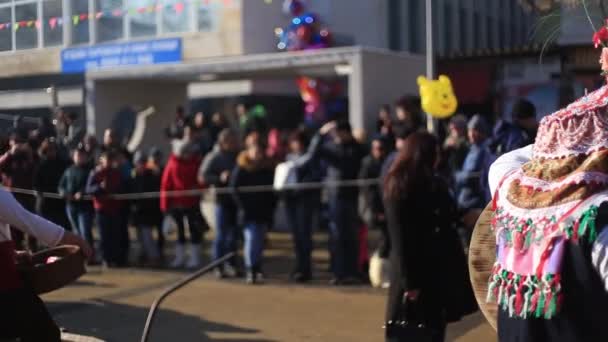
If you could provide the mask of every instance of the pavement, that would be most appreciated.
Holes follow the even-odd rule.
[[[220,281],[210,275],[202,277],[166,299],[154,322],[149,341],[187,342],[192,341],[237,342],[313,341],[350,342],[383,341],[382,323],[385,304],[386,290],[373,289],[367,286],[333,287],[327,285],[329,275],[321,270],[327,269],[328,256],[323,247],[314,252],[317,280],[307,286],[288,283],[288,272],[293,261],[291,255],[291,244],[288,234],[274,233],[269,236],[266,258],[267,283],[263,285],[252,286],[244,284],[241,280]],[[44,296],[45,301],[58,323],[72,334],[92,336],[105,341],[139,341],[150,305],[163,289],[188,273],[178,271],[128,268],[110,270],[94,267],[75,284]],[[495,334],[479,313],[450,326],[446,341],[465,342],[483,342],[496,341]],[[320,234],[315,237],[318,246],[324,246],[326,237]]]

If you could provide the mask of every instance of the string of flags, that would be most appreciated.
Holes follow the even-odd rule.
[[[159,4],[142,7],[134,7],[126,9],[117,9],[109,11],[101,11],[94,13],[85,13],[75,14],[70,17],[71,21],[74,26],[91,19],[100,19],[106,17],[113,17],[115,18],[122,17],[128,14],[132,16],[161,12],[163,8],[173,10],[176,14],[181,15],[186,8],[187,1],[183,1],[168,5],[163,5]],[[64,19],[60,16],[47,18],[45,21],[37,20],[23,20],[12,23],[10,22],[0,23],[0,31],[13,28],[16,31],[22,28],[34,28],[39,29],[43,23],[48,25],[49,29],[55,29],[64,25]],[[226,6],[232,5],[234,0],[193,0],[193,4],[198,3],[207,6],[214,4],[222,4]]]

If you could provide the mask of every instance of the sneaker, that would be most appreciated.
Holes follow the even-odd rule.
[[[255,283],[258,284],[263,284],[265,282],[264,275],[264,274],[260,272],[256,272],[255,275]]]
[[[300,283],[306,283],[312,280],[312,276],[309,274],[298,272],[296,272],[291,275],[291,279],[293,282]]]
[[[256,274],[254,272],[248,271],[246,275],[246,283],[250,285],[252,285],[256,283]]]
[[[223,269],[224,275],[229,278],[235,278],[239,276],[239,273],[236,268],[232,265],[228,263],[226,263],[225,265],[224,263]]]
[[[219,268],[214,269],[214,274],[217,279],[222,279],[226,278],[226,274],[225,273],[222,269],[218,267]]]

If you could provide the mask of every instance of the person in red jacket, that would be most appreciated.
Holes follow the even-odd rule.
[[[160,204],[162,212],[166,215],[171,215],[176,222],[178,230],[178,240],[175,250],[175,258],[170,267],[178,268],[184,266],[188,268],[197,268],[200,264],[200,260],[202,236],[205,223],[200,211],[200,195],[191,195],[175,196],[166,192],[200,189],[201,185],[197,181],[198,169],[202,158],[195,145],[185,141],[179,141],[174,144],[173,152],[170,156],[162,176]],[[184,219],[187,219],[190,233],[190,245],[189,258],[186,263],[186,239]]]
[[[98,228],[100,232],[103,259],[107,266],[112,267],[121,267],[126,266],[128,257],[128,246],[129,240],[127,227],[121,223],[121,216],[123,212],[123,202],[119,200],[111,198],[111,195],[123,192],[123,180],[120,172],[117,167],[116,158],[116,154],[110,151],[101,153],[99,166],[91,172],[87,184],[87,193],[93,195],[93,203],[96,213],[96,217]]]

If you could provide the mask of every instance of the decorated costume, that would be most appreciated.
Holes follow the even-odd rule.
[[[0,340],[7,338],[20,338],[22,342],[39,341],[60,341],[60,334],[59,330],[46,310],[41,300],[22,282],[16,267],[16,256],[15,245],[11,238],[9,226],[35,237],[44,244],[50,246],[55,246],[63,239],[64,229],[42,218],[27,211],[16,201],[12,195],[4,190],[0,189],[0,309]]]
[[[605,328],[608,323],[608,297],[596,265],[592,263],[591,253],[593,248],[598,248],[596,241],[608,219],[608,171],[608,85],[600,89],[542,120],[537,139],[532,149],[518,150],[501,158],[492,166],[490,177],[491,188],[495,188],[494,203],[495,213],[492,223],[497,239],[497,260],[489,285],[489,299],[499,304],[499,341],[605,341]]]

